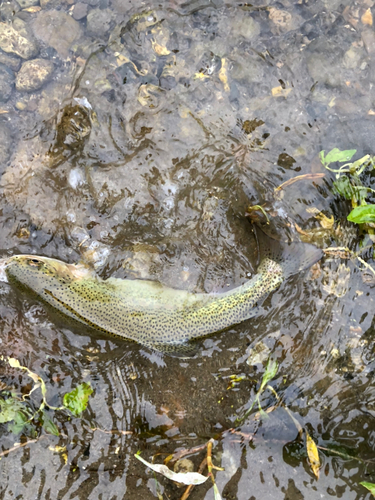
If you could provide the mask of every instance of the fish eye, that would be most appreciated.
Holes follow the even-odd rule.
[[[36,259],[30,259],[29,258],[28,263],[31,266],[38,267],[43,263],[40,260]]]

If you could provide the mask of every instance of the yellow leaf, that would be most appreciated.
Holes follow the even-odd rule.
[[[21,366],[18,360],[14,358],[10,358],[12,357],[8,358],[8,362],[11,367],[16,368],[21,368]]]
[[[319,479],[319,475],[320,461],[319,455],[317,447],[315,443],[305,428],[306,438],[306,447],[309,460],[310,466],[313,472],[317,479]]]
[[[370,8],[368,8],[362,16],[361,19],[362,23],[366,25],[372,26],[373,22],[373,20],[372,13]]]
[[[151,41],[151,42],[153,50],[154,50],[157,55],[169,55],[170,53],[170,52],[166,47],[159,44],[154,40]]]
[[[276,87],[272,88],[271,92],[273,97],[284,97],[286,98],[292,90],[292,88],[284,88],[281,86]]]
[[[205,75],[204,73],[198,72],[199,73],[195,73],[194,78],[195,79],[201,79],[203,80],[209,78],[209,75]]]
[[[306,211],[314,215],[315,218],[320,222],[321,226],[325,229],[332,229],[334,225],[334,216],[328,217],[317,209],[316,207],[310,207],[306,209]]]
[[[28,7],[22,10],[25,12],[34,13],[41,11],[41,7],[39,6],[30,6],[32,7]]]
[[[222,58],[222,66],[219,72],[219,78],[222,83],[223,83],[225,92],[229,92],[230,90],[229,83],[228,85],[227,67],[227,63],[225,58]]]

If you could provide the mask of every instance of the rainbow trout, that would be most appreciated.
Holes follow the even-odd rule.
[[[255,306],[258,305],[288,277],[311,265],[321,258],[321,251],[314,246],[300,243],[282,244],[271,240],[262,234],[261,239],[266,244],[263,258],[257,270],[257,274],[243,285],[223,293],[195,293],[169,288],[157,282],[111,278],[103,280],[83,266],[68,264],[55,259],[30,255],[17,255],[7,259],[5,271],[8,281],[23,289],[30,291],[57,310],[67,316],[96,330],[137,342],[145,346],[166,352],[187,354],[192,351],[192,341],[226,329],[255,315]]]

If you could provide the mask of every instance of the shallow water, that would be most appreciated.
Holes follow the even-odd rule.
[[[53,62],[53,73],[40,85],[34,81],[25,89],[19,75],[24,60],[13,53],[0,52],[0,229],[1,258],[23,252],[93,265],[100,276],[159,280],[169,286],[194,291],[221,291],[243,283],[256,271],[257,253],[253,232],[245,214],[249,205],[268,203],[283,210],[289,219],[308,232],[321,226],[308,207],[333,215],[342,232],[335,239],[328,231],[317,242],[322,246],[360,247],[357,229],[345,221],[350,207],[331,192],[334,175],[324,170],[318,158],[321,150],[356,148],[358,158],[373,151],[375,32],[370,23],[373,0],[275,2],[169,1],[150,3],[113,0],[85,1],[2,2],[0,20],[13,26],[35,50],[30,58]],[[102,499],[181,498],[184,489],[152,473],[133,457],[139,449],[149,462],[155,454],[157,463],[176,450],[201,446],[214,437],[213,462],[226,470],[214,472],[223,499],[263,499],[370,498],[360,481],[375,482],[374,454],[375,424],[373,284],[355,262],[327,257],[313,269],[287,281],[265,301],[258,317],[199,343],[198,355],[188,360],[163,356],[136,345],[99,337],[56,320],[40,303],[2,283],[0,290],[1,355],[14,357],[46,381],[48,403],[59,407],[65,394],[84,381],[95,389],[81,418],[69,416],[67,411],[47,411],[59,430],[59,437],[47,433],[39,424],[15,436],[1,423],[0,498]],[[321,474],[317,481],[308,463],[303,438],[299,438],[297,428],[282,406],[269,413],[269,419],[254,420],[255,411],[232,433],[235,421],[251,406],[269,356],[278,361],[279,369],[271,384],[297,420],[321,446],[342,454],[320,450]],[[29,376],[1,362],[1,390],[28,393],[32,386]],[[189,499],[214,499],[210,481],[193,489]],[[305,178],[280,190],[275,201],[275,188],[297,175],[325,173],[313,180]],[[263,410],[276,406],[276,399],[269,390],[260,397]],[[40,406],[41,396],[37,389],[26,402],[34,410]],[[190,457],[196,471],[206,454],[201,450]],[[3,454],[21,441],[25,446]]]

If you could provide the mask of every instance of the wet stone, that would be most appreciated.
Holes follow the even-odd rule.
[[[18,0],[18,3],[21,8],[22,9],[23,9],[38,5],[39,4],[39,0]]]
[[[260,33],[260,25],[252,17],[248,16],[243,16],[239,17],[236,17],[232,19],[231,25],[231,29],[234,34],[243,36],[244,38],[249,40],[257,37]]]
[[[3,64],[14,71],[18,71],[21,65],[21,60],[17,57],[9,55],[3,52],[0,52],[0,63]]]
[[[88,9],[88,5],[84,3],[78,2],[80,3],[76,3],[73,10],[73,18],[78,21],[79,20],[80,20],[87,16]]]
[[[20,11],[20,7],[18,3],[14,0],[12,1],[4,2],[0,2],[0,14],[1,20],[6,21],[11,21],[14,17],[14,15]]]
[[[2,167],[8,160],[10,156],[12,139],[11,138],[11,133],[5,123],[0,123],[0,172],[2,172]]]
[[[22,35],[10,25],[4,23],[0,23],[0,47],[3,51],[7,53],[11,53],[19,56],[24,59],[30,59],[36,56],[38,52],[38,48],[35,43],[31,40]]]
[[[111,27],[111,23],[113,19],[113,13],[108,9],[94,9],[89,12],[87,19],[87,30],[89,33],[101,36],[107,33]]]
[[[12,92],[14,80],[14,76],[11,70],[7,69],[4,65],[0,64],[0,101],[5,102],[10,98]]]
[[[25,62],[22,66],[17,76],[16,81],[16,89],[19,91],[31,91],[36,90],[40,88],[51,78],[54,68],[53,62],[43,59],[34,59],[34,60]]]
[[[52,8],[60,6],[62,2],[60,1],[62,0],[40,0],[40,5],[42,8],[43,9],[48,8]]]
[[[41,11],[38,15],[33,24],[34,33],[36,37],[57,51],[60,56],[67,57],[70,49],[74,41],[79,38],[81,31],[79,23],[70,16],[64,12],[55,10],[49,10],[47,11]]]

